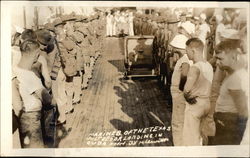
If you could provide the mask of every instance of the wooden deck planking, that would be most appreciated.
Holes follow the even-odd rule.
[[[87,115],[88,119],[87,125],[84,131],[82,136],[83,136],[81,144],[81,146],[85,146],[86,144],[86,139],[89,135],[91,133],[95,132],[95,129],[98,129],[97,123],[96,123],[98,120],[98,116],[101,114],[97,111],[98,105],[97,103],[98,99],[98,90],[101,84],[99,84],[97,79],[96,76],[97,73],[97,76],[101,76],[101,75],[100,71],[96,71],[98,72],[94,73],[93,78],[91,82],[90,83],[91,88],[90,86],[90,91],[92,91],[92,97],[88,99],[90,99],[91,104],[88,105],[93,106],[89,109],[91,109]],[[91,84],[92,81],[94,84]],[[83,126],[82,129],[84,128]]]
[[[109,131],[109,125],[108,127],[109,121],[108,123],[109,119],[108,116],[110,115],[109,112],[109,108],[107,107],[111,107],[113,106],[109,106],[108,103],[109,98],[102,97],[102,99],[101,97],[104,106],[104,110],[103,113],[107,115],[104,115],[104,118],[103,118],[101,126],[102,126],[102,131],[104,131],[108,129]],[[109,95],[110,92],[109,91],[108,84],[104,84],[106,85],[102,88],[106,89],[106,91]],[[102,93],[103,96],[106,94]]]
[[[167,110],[161,108],[166,108],[166,104],[157,85],[157,81],[145,80],[147,81],[135,80],[121,80],[123,67],[123,55],[118,52],[117,47],[106,47],[104,52],[101,58],[99,58],[95,66],[93,77],[89,84],[89,88],[83,91],[82,102],[78,105],[76,105],[74,113],[67,116],[67,124],[69,123],[72,130],[70,134],[60,142],[60,147],[88,147],[86,144],[86,139],[91,132],[101,132],[119,130],[126,130],[143,127],[147,127],[160,124],[154,121],[149,116],[149,111],[151,111],[157,115],[161,116],[165,114],[166,116],[169,115]],[[109,39],[109,41],[114,46],[116,45],[117,41],[116,39]],[[169,120],[162,120],[163,122],[167,122]],[[146,145],[150,147],[154,145]],[[107,43],[106,45],[111,45]]]

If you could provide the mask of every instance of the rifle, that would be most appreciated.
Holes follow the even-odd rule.
[[[61,51],[60,51],[57,39],[56,38],[55,36],[55,43],[57,47],[57,51],[58,50],[57,54],[60,58],[60,62],[63,68],[65,68],[65,64],[63,62]],[[56,58],[55,57],[55,59],[56,59]],[[54,59],[54,61],[55,61],[55,60]]]
[[[53,65],[54,66],[58,57],[58,55],[60,59],[60,63],[61,65],[57,68],[59,68],[58,71],[53,71],[53,69],[54,67],[52,69],[51,73],[55,73],[57,75],[54,76],[50,75],[53,80],[56,80],[58,73],[59,70],[61,66],[64,68],[65,68],[65,66],[63,62],[62,63],[63,60],[61,54],[61,52],[59,48],[58,42],[55,36],[55,43],[58,51],[56,53],[54,60]]]
[[[167,22],[167,24],[175,24],[180,22],[180,19],[179,21]]]

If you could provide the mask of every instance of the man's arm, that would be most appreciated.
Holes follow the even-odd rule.
[[[51,82],[52,82],[50,77],[47,65],[47,63],[46,59],[42,56],[41,55],[38,59],[38,61],[41,63],[42,67],[41,68],[42,74],[45,80],[45,84],[46,88],[50,89],[51,87]]]
[[[196,102],[196,96],[191,96],[190,92],[198,78],[200,72],[199,69],[193,66],[194,67],[191,67],[187,75],[187,81],[184,88],[184,96],[187,102],[191,104],[195,104]]]
[[[16,116],[20,116],[21,111],[23,106],[22,100],[18,89],[18,83],[17,83],[18,81],[15,77],[12,81],[12,107],[16,115]]]
[[[190,66],[188,63],[182,63],[181,68],[181,75],[183,76],[187,76],[189,72]]]
[[[215,110],[217,98],[219,97],[220,89],[223,79],[224,81],[225,76],[225,72],[222,70],[217,66],[215,71],[214,74],[212,84],[210,98],[210,104],[211,106],[209,114],[212,115],[213,115],[213,114]]]
[[[188,63],[182,63],[180,70],[181,70],[181,75],[179,87],[179,90],[183,91],[184,89],[184,87],[186,83],[187,79],[187,75],[189,71],[189,69],[190,67]]]

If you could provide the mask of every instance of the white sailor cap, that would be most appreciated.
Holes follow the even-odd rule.
[[[188,18],[190,18],[194,16],[190,13],[189,13],[185,16]]]
[[[206,14],[202,13],[200,16],[201,19],[206,20],[207,16],[206,18]]]
[[[187,48],[186,47],[186,42],[188,39],[185,35],[179,34],[177,35],[176,35],[172,41],[171,40],[170,45],[176,48],[183,49]]]
[[[15,25],[16,32],[20,33],[21,34],[24,30],[22,27],[16,26]]]
[[[234,39],[236,40],[240,39],[239,32],[238,30],[232,29],[226,29],[221,32],[221,37],[225,38],[226,39]]]
[[[199,20],[199,17],[195,16],[194,18],[195,20]]]
[[[235,12],[236,14],[240,14],[241,10],[240,9],[236,9]]]
[[[221,15],[216,15],[215,18],[216,16],[216,21],[219,22],[221,22],[223,20],[223,16]]]

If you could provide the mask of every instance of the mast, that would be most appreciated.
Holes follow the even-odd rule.
[[[23,16],[24,20],[23,18],[24,22],[24,27],[26,30],[26,13],[25,6],[23,6]]]

